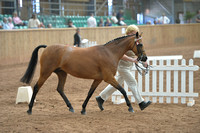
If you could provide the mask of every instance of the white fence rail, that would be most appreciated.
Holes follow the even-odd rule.
[[[154,103],[165,103],[163,102],[170,103],[179,103],[186,104],[187,102],[188,106],[190,106],[194,105],[195,101],[194,102],[194,97],[198,97],[198,93],[194,93],[193,76],[193,72],[199,70],[198,66],[193,64],[193,60],[191,58],[189,61],[189,65],[186,65],[186,61],[185,59],[179,60],[177,60],[182,58],[177,56],[178,58],[174,60],[170,60],[167,58],[163,58],[163,60],[156,60],[155,58],[151,58],[154,60],[150,60],[149,63],[152,67],[148,74],[144,76],[141,76],[136,70],[135,66],[132,68],[133,72],[133,74],[138,82],[138,88],[141,94],[146,101],[150,100]],[[115,104],[119,104],[124,102],[125,101],[122,97],[122,94],[118,91],[117,91],[112,94],[112,102]],[[132,94],[133,93],[128,90],[128,86],[124,82],[124,89],[126,90],[127,94],[127,95],[131,97],[131,102],[135,102],[135,100]],[[180,61],[180,66],[179,64]]]
[[[81,47],[84,48],[95,46],[97,45],[96,41],[90,41],[87,39],[83,39],[81,42]]]

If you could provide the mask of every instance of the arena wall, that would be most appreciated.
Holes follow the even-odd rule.
[[[26,63],[29,61],[32,52],[35,47],[41,44],[51,45],[56,44],[64,44],[73,45],[73,36],[75,32],[75,28],[66,28],[62,29],[35,29],[13,30],[0,30],[0,66],[7,65]],[[200,45],[200,24],[186,24],[180,25],[145,25],[139,26],[141,32],[143,32],[143,42],[146,50],[148,48],[179,46],[192,45]],[[98,45],[102,45],[109,41],[121,36],[125,35],[124,31],[126,27],[98,27],[96,28],[81,28],[81,37],[87,39],[91,41],[96,41]]]

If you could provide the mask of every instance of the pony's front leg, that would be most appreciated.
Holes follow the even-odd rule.
[[[89,100],[97,87],[102,81],[103,80],[94,80],[89,91],[87,96],[82,106],[82,109],[81,114],[84,115],[86,114],[86,107]]]
[[[123,87],[113,78],[113,81],[108,83],[110,83],[110,84],[122,93],[126,101],[127,106],[129,107],[128,110],[130,112],[134,112],[133,108],[127,96],[127,94]]]

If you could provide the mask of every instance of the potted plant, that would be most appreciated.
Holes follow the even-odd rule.
[[[190,11],[187,11],[185,15],[185,19],[187,23],[191,23],[192,21],[192,19],[195,15],[195,13],[191,13]]]

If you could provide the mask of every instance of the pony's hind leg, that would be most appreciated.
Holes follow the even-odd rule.
[[[59,80],[58,83],[57,90],[58,92],[61,96],[65,102],[68,107],[69,107],[69,111],[74,112],[74,110],[71,104],[68,99],[64,93],[64,91],[63,91],[66,80],[67,75],[66,72],[62,71],[64,70],[58,69],[54,71],[57,75]]]
[[[50,75],[51,74],[47,75],[40,75],[39,79],[35,85],[33,91],[32,97],[30,102],[28,111],[27,112],[29,115],[32,114],[32,108],[37,94],[39,90],[46,80]]]
[[[103,80],[94,80],[88,93],[88,95],[84,102],[82,106],[82,109],[81,114],[84,115],[86,114],[86,109],[85,109],[88,102],[95,90],[102,81]]]

